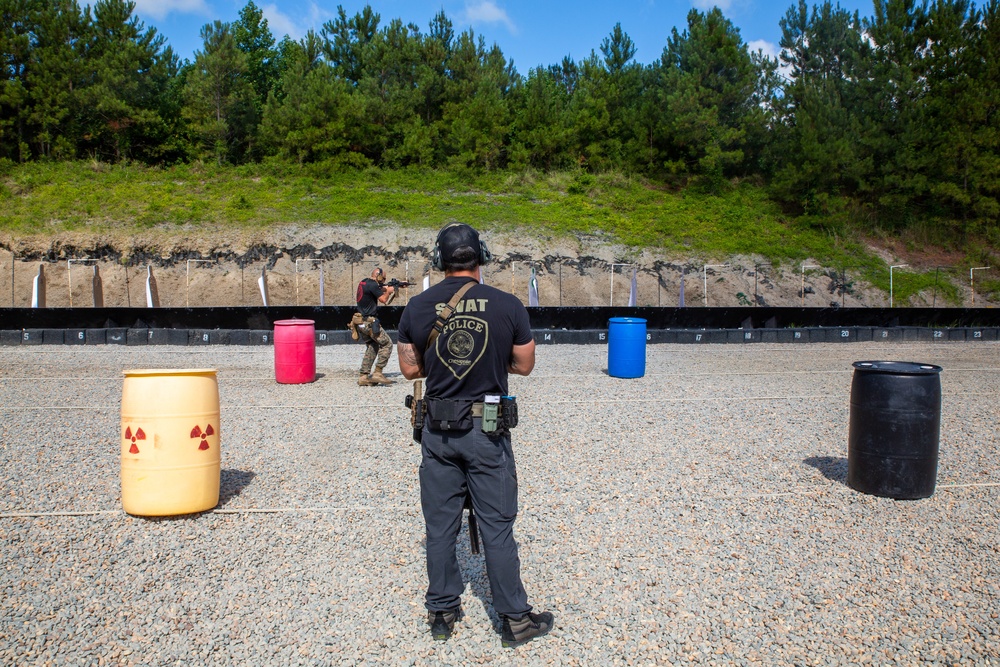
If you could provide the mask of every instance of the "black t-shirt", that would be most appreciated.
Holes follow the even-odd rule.
[[[449,277],[409,300],[401,316],[398,331],[398,342],[413,344],[422,354],[426,376],[426,393],[429,397],[482,401],[485,394],[508,394],[508,370],[512,346],[531,343],[532,337],[527,310],[516,297],[488,285],[476,284],[464,296],[430,349],[424,349],[438,313],[462,286],[473,279],[466,277]]]
[[[363,317],[376,317],[379,300],[385,290],[377,281],[371,278],[364,278],[358,285],[356,297],[359,311]]]

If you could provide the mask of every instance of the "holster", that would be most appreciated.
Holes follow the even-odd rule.
[[[347,327],[350,330],[352,339],[356,341],[359,339],[359,333],[357,329],[357,326],[363,323],[363,319],[360,313],[355,312],[352,317],[351,321],[348,322]]]
[[[361,331],[368,335],[373,339],[378,337],[381,330],[380,321],[375,317],[364,317],[359,313],[356,312],[353,316],[351,321],[347,327],[353,331]],[[370,328],[366,332],[366,326]]]
[[[502,396],[500,404],[500,417],[506,429],[512,429],[516,427],[518,423],[518,407],[516,401],[516,397],[510,396]]]
[[[489,435],[494,435],[500,433],[506,433],[517,426],[518,422],[518,414],[516,398],[512,396],[502,396],[498,407],[495,430],[486,430],[486,420],[484,419],[482,426],[483,432]],[[473,416],[481,416],[484,409],[484,404],[476,403],[473,409]]]
[[[414,393],[405,397],[405,406],[411,410],[411,424],[413,431],[413,440],[420,444],[422,440],[422,433],[426,409],[426,404],[423,398],[421,380],[415,380],[414,385]]]

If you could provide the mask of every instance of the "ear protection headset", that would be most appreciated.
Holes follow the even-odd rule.
[[[464,223],[452,223],[444,227],[438,234],[432,254],[431,261],[432,267],[439,271],[444,271],[444,262],[441,251],[440,246],[441,239],[445,232],[452,227]],[[486,264],[492,259],[492,255],[485,243],[479,239],[479,249],[478,264],[482,266]],[[479,237],[478,232],[476,232],[477,240]]]

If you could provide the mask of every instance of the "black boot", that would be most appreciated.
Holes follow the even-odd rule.
[[[433,639],[439,641],[447,641],[450,637],[454,628],[455,622],[462,618],[462,614],[461,607],[453,610],[432,612],[428,612],[428,621]]]
[[[554,625],[554,615],[548,611],[537,614],[530,612],[521,618],[517,619],[504,615],[501,634],[502,646],[506,648],[518,647],[536,637],[542,636],[548,633]]]

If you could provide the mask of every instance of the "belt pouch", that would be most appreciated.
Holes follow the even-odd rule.
[[[500,408],[502,421],[505,428],[510,429],[515,428],[518,423],[518,411],[515,397],[503,396],[500,401]]]
[[[453,430],[457,431],[470,430],[473,426],[473,421],[471,413],[472,401],[463,401],[428,398],[426,402],[427,406],[427,417],[429,421],[430,429],[446,431]]]

